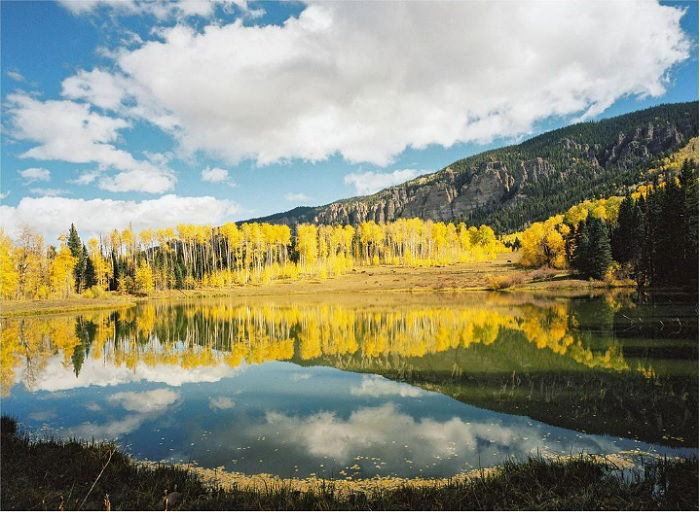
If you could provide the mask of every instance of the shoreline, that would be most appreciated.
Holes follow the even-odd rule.
[[[323,479],[319,478],[285,479],[270,475],[247,475],[185,464],[156,463],[136,460],[112,443],[35,439],[17,432],[16,421],[2,416],[2,443],[0,449],[3,465],[1,499],[4,510],[77,510],[148,510],[163,509],[206,510],[387,510],[626,510],[697,509],[698,459],[665,459],[650,457],[639,466],[630,454],[533,457],[519,462],[510,460],[494,467],[473,470],[445,479],[383,477],[364,479]],[[658,488],[661,477],[665,486]]]
[[[306,277],[295,281],[281,280],[262,285],[251,284],[225,289],[203,288],[192,290],[171,290],[159,291],[147,296],[124,295],[109,291],[103,298],[89,299],[80,297],[58,300],[42,300],[2,301],[0,308],[0,318],[66,313],[78,311],[117,309],[132,307],[138,303],[154,300],[167,300],[230,297],[244,300],[266,297],[301,297],[325,295],[418,293],[416,294],[446,293],[495,292],[540,294],[550,296],[576,296],[609,291],[631,290],[635,288],[611,286],[601,281],[589,281],[572,278],[570,271],[562,270],[551,277],[526,281],[507,288],[495,289],[488,286],[487,279],[495,274],[512,275],[534,273],[511,262],[512,254],[503,254],[488,262],[459,264],[431,267],[407,267],[388,265],[357,267],[351,272],[324,280]]]

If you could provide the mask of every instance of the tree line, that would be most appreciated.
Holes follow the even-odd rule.
[[[112,231],[106,238],[92,238],[83,243],[76,227],[72,224],[66,235],[59,235],[59,247],[47,246],[40,235],[28,228],[22,230],[16,245],[6,234],[0,232],[0,260],[2,267],[0,290],[3,298],[14,299],[65,298],[75,294],[94,296],[106,291],[147,294],[157,290],[209,287],[228,287],[253,283],[265,283],[278,278],[297,279],[301,276],[314,276],[322,279],[344,273],[356,265],[390,265],[431,266],[490,259],[498,252],[507,250],[489,226],[471,227],[461,224],[426,221],[415,218],[381,224],[365,222],[356,227],[301,224],[293,228],[286,225],[263,223],[227,223],[220,226],[180,224],[176,228],[146,229],[137,233],[130,228]]]
[[[533,224],[525,231],[511,236],[512,245],[516,242],[522,246],[522,263],[528,265],[561,268],[573,266],[586,277],[597,279],[613,279],[630,278],[641,286],[658,287],[689,287],[697,289],[698,281],[698,183],[697,162],[685,159],[677,176],[665,170],[662,181],[658,174],[654,182],[644,185],[625,197],[614,197],[580,203],[569,209],[565,214],[552,217],[544,222]]]

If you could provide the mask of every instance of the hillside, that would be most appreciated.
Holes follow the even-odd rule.
[[[648,169],[670,153],[684,146],[690,138],[698,134],[698,102],[663,105],[595,122],[580,123],[545,133],[519,144],[485,152],[455,162],[438,171],[380,191],[372,195],[349,198],[318,207],[302,207],[254,220],[261,222],[293,224],[308,222],[326,224],[354,224],[370,220],[381,222],[414,217],[439,221],[462,220],[471,225],[488,224],[498,232],[519,230],[532,221],[544,219],[584,199],[615,194],[643,181]]]

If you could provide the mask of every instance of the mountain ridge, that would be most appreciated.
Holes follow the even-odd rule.
[[[471,225],[489,224],[499,232],[518,230],[533,221],[543,219],[586,198],[617,194],[643,180],[644,172],[657,160],[680,148],[698,133],[698,101],[671,104],[665,104],[593,122],[581,122],[543,133],[516,144],[485,151],[456,161],[438,170],[365,196],[355,196],[314,207],[300,206],[288,211],[250,220],[291,225],[302,223],[355,225],[364,221],[384,222],[413,217],[438,221],[464,221]]]

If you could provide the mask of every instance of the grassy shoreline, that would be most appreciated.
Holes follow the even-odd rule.
[[[586,510],[613,509],[617,510],[698,509],[698,460],[655,461],[646,466],[645,474],[622,478],[616,463],[589,456],[581,456],[558,460],[539,458],[520,463],[510,463],[444,480],[402,480],[391,478],[351,481],[315,480],[239,481],[244,476],[233,474],[238,480],[226,483],[226,472],[175,465],[152,464],[137,462],[110,443],[38,441],[15,432],[14,421],[3,416],[3,429],[0,449],[2,460],[0,503],[3,510],[75,509],[104,510],[108,499],[112,510],[163,510],[166,490],[169,497],[168,509],[207,510],[508,510],[520,509],[541,510]]]
[[[607,290],[609,286],[601,281],[586,281],[572,278],[566,271],[557,272],[555,277],[540,278],[536,271],[525,272],[517,265],[513,264],[513,254],[501,254],[493,261],[424,268],[383,265],[355,268],[352,272],[322,281],[314,278],[304,278],[295,281],[281,280],[263,285],[248,285],[225,289],[204,288],[193,290],[173,290],[159,291],[144,297],[111,293],[102,298],[90,299],[79,297],[61,300],[19,301],[3,301],[0,307],[0,317],[6,317],[62,313],[76,311],[125,308],[140,302],[157,299],[176,299],[209,298],[234,296],[239,299],[282,296],[288,297],[333,294],[406,293],[451,293],[489,291],[494,290],[489,284],[489,277],[495,275],[525,277],[525,280],[502,290],[517,292],[528,292],[560,295]]]

